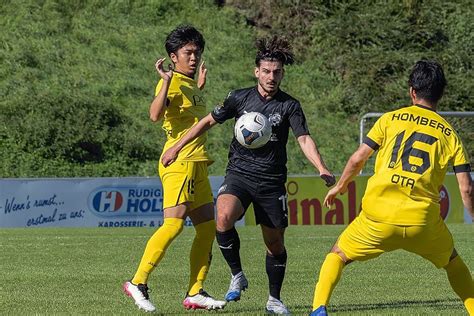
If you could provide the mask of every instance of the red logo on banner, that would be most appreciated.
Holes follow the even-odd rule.
[[[442,185],[439,192],[440,198],[440,215],[443,219],[444,220],[446,219],[449,211],[450,205],[449,197],[448,192],[445,186],[443,185]]]

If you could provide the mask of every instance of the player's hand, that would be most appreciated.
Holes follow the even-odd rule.
[[[329,208],[334,202],[335,197],[336,197],[339,192],[337,188],[336,187],[329,190],[329,191],[326,196],[323,203],[325,206]]]
[[[170,165],[174,162],[175,162],[178,155],[178,151],[175,150],[174,147],[172,147],[165,151],[166,152],[162,155],[161,162],[164,167],[168,167]]]
[[[199,67],[199,69],[198,80],[197,85],[200,90],[204,89],[204,87],[206,83],[207,69],[204,61],[202,61]]]
[[[336,183],[336,179],[334,175],[330,173],[321,173],[320,176],[325,182],[325,184],[327,187],[331,187],[332,186]]]
[[[155,67],[157,71],[163,80],[170,81],[173,75],[173,68],[171,64],[168,64],[167,68],[169,69],[165,71],[164,66],[164,61],[167,59],[165,58],[159,58],[155,64]]]
[[[334,200],[339,193],[341,193],[341,189],[337,186],[331,189],[330,189],[325,198],[323,203],[325,206],[329,208],[334,202]]]

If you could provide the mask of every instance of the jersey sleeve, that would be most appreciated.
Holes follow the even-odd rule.
[[[221,124],[227,120],[236,116],[237,111],[238,99],[236,98],[235,91],[231,91],[226,98],[222,104],[217,105],[211,113],[211,115],[215,121]]]
[[[384,128],[387,115],[388,114],[385,114],[377,120],[374,125],[369,131],[366,136],[363,140],[363,142],[374,150],[378,150],[378,148],[382,145],[384,137],[384,134],[385,128]]]
[[[175,91],[172,89],[172,85],[171,84],[168,90],[167,99],[168,100],[166,105],[168,106],[173,99],[177,94],[177,91]],[[157,96],[160,91],[162,87],[163,81],[164,80],[160,79],[156,86],[155,91],[155,97]]]
[[[452,164],[453,162],[453,169],[455,173],[464,172],[471,172],[470,161],[466,150],[457,135],[456,136],[457,141],[455,143],[454,154]]]
[[[292,131],[296,138],[303,135],[310,135],[309,131],[304,113],[299,102],[295,102],[295,103],[291,110],[289,114],[289,121]]]

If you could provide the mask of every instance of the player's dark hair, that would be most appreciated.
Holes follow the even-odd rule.
[[[181,48],[190,43],[194,43],[203,53],[205,45],[205,41],[201,33],[194,27],[190,25],[180,25],[169,34],[166,39],[165,43],[165,47],[168,54],[175,53]]]
[[[276,36],[269,38],[261,38],[256,41],[257,52],[255,62],[256,66],[259,67],[262,60],[269,61],[280,61],[284,65],[289,65],[294,63],[294,55],[290,43],[284,38],[279,38]]]
[[[409,86],[415,90],[417,98],[426,100],[433,103],[437,103],[443,95],[445,86],[446,86],[447,82],[445,78],[443,70],[440,64],[432,60],[419,60],[414,66],[410,74],[408,82]]]

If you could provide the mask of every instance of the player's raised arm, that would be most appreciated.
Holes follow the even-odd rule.
[[[473,208],[474,202],[474,191],[473,184],[471,176],[469,172],[460,172],[455,174],[458,182],[459,188],[461,195],[462,200],[465,208],[473,219],[474,219],[474,212]]]
[[[195,125],[173,146],[168,149],[162,156],[161,163],[166,167],[173,163],[176,159],[181,149],[187,144],[204,133],[217,123],[214,119],[211,114],[208,114]]]
[[[163,114],[166,107],[168,101],[167,97],[170,84],[173,76],[173,72],[170,64],[168,67],[168,71],[164,71],[163,64],[166,58],[159,58],[155,64],[155,68],[161,77],[161,83],[160,81],[161,86],[160,90],[153,100],[150,106],[149,112],[150,120],[154,122],[159,120]]]
[[[197,85],[200,90],[203,90],[206,83],[207,71],[208,71],[204,61],[202,61],[199,67],[199,71]]]
[[[324,204],[328,207],[333,203],[334,199],[338,194],[347,192],[346,191],[349,183],[362,169],[365,164],[367,160],[372,154],[374,150],[366,144],[364,142],[352,155],[349,159],[340,178],[335,187],[330,190],[327,194],[324,200]]]
[[[321,177],[325,182],[327,187],[329,187],[335,184],[335,178],[333,174],[329,171],[324,162],[317,148],[316,144],[310,135],[300,135],[297,139],[301,149],[307,158],[319,172]]]

